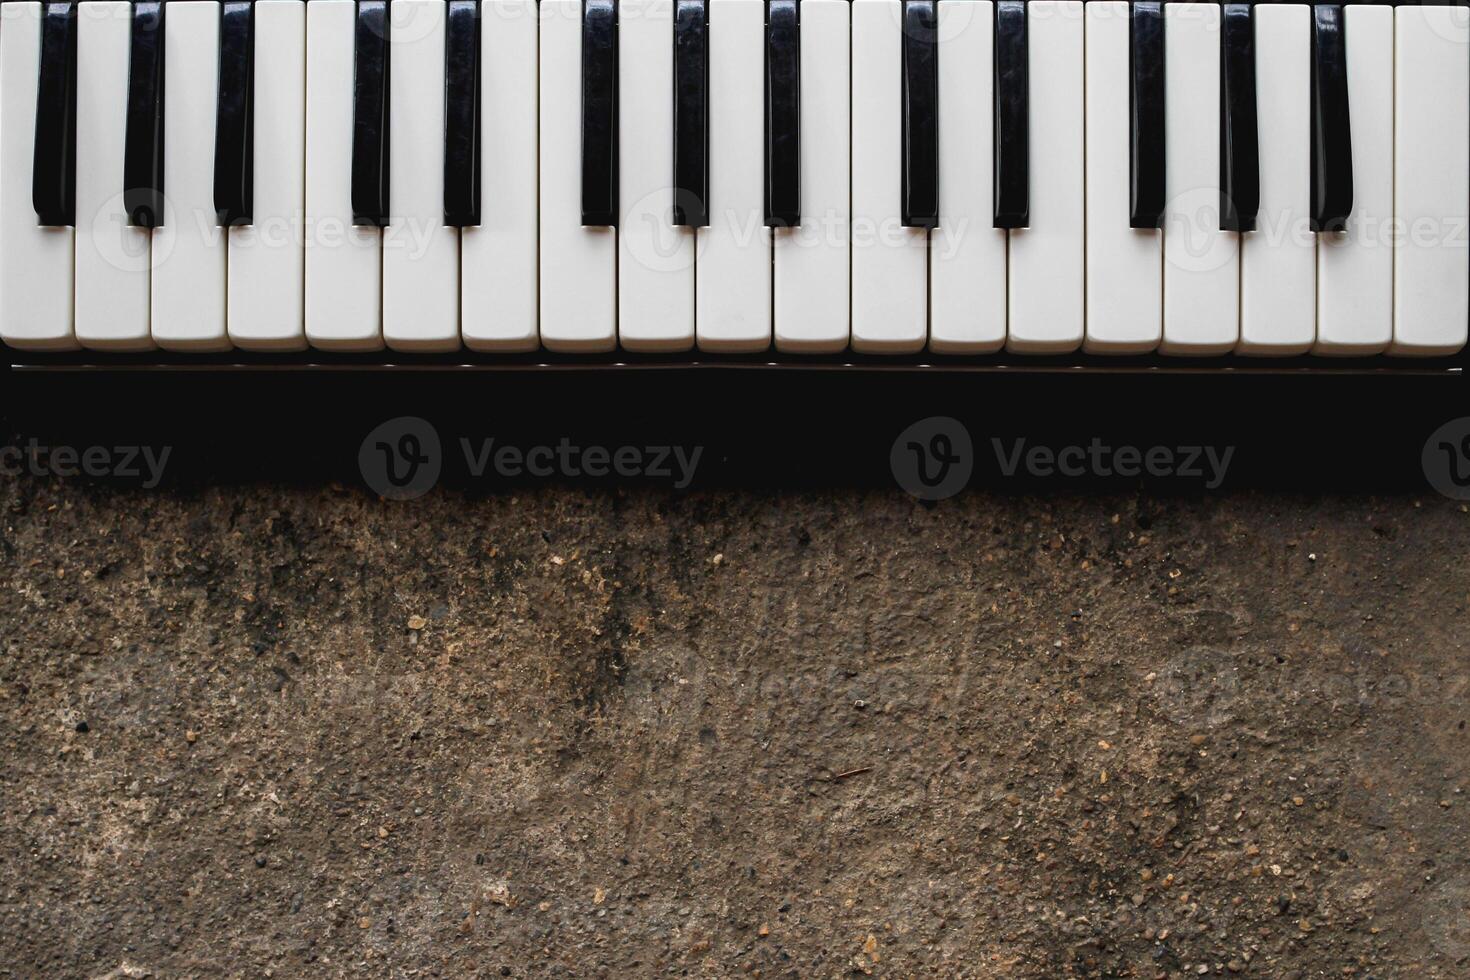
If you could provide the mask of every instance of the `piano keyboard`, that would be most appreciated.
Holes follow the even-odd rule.
[[[36,352],[164,352],[184,357],[233,352],[775,354],[1042,358],[1059,354],[1210,358],[1445,358],[1463,351],[1470,321],[1470,9],[1460,6],[1059,0],[8,0],[0,4],[0,341],[18,358]]]

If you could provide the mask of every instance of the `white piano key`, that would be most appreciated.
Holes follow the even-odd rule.
[[[37,2],[9,2],[0,7],[0,340],[13,347],[36,350],[62,350],[76,347],[73,325],[73,228],[39,227],[32,201],[32,178],[40,45],[41,4]]]
[[[390,73],[389,226],[383,233],[383,336],[388,348],[403,351],[451,351],[459,348],[459,229],[444,224],[444,132],[446,3],[442,0],[395,0],[389,5],[391,69]]]
[[[1006,349],[1021,353],[1056,353],[1074,350],[1083,342],[1085,314],[1084,258],[1084,4],[1078,0],[1034,0],[1027,4],[1029,93],[1029,227],[1009,232],[1009,322]]]
[[[993,228],[993,47],[994,7],[991,0],[940,0],[937,7],[939,47],[939,179],[940,225],[930,234],[930,349],[938,353],[982,353],[1000,350],[1006,338],[1006,230]]]
[[[468,348],[484,351],[519,352],[535,350],[539,344],[537,320],[537,20],[535,0],[486,0],[481,9],[481,226],[461,228],[462,337]]]
[[[542,345],[553,351],[609,351],[615,348],[617,335],[616,263],[617,231],[609,227],[582,227],[581,216],[581,0],[540,0],[540,300]]]
[[[1395,158],[1396,242],[1395,246],[1394,331],[1390,354],[1424,356],[1453,354],[1465,345],[1470,314],[1470,255],[1466,239],[1466,223],[1470,208],[1470,50],[1470,22],[1465,8],[1442,6],[1405,6],[1396,8]]]
[[[381,324],[381,231],[373,226],[354,226],[351,193],[356,5],[354,0],[312,0],[307,5],[307,81],[305,187],[306,227],[305,332],[311,347],[326,350],[371,351],[383,347]]]
[[[226,323],[226,282],[227,240],[224,229],[217,225],[213,196],[214,150],[218,68],[219,5],[211,0],[170,0],[165,14],[164,131],[164,226],[153,231],[152,327],[155,343],[168,350],[208,351],[230,349]]]
[[[777,350],[791,352],[833,352],[845,349],[849,336],[849,5],[846,0],[802,0],[800,7],[800,226],[774,230],[774,330]]]
[[[352,0],[313,0],[306,4],[306,339],[318,350],[371,351],[382,347],[382,234],[374,227],[353,225],[353,67],[357,4]]]
[[[1162,332],[1162,236],[1158,230],[1131,228],[1130,45],[1130,3],[1125,0],[1098,0],[1086,4],[1087,304],[1085,350],[1090,353],[1144,353],[1157,348]]]
[[[1239,234],[1220,231],[1220,7],[1209,3],[1167,3],[1165,7],[1166,113],[1166,201],[1164,235],[1164,327],[1160,350],[1167,354],[1196,355],[1226,353],[1233,349],[1239,336]]]
[[[761,79],[764,68],[764,0],[709,0],[709,130],[708,177],[710,202],[709,225],[698,230],[696,308],[697,340],[701,350],[736,352],[764,351],[771,343],[771,235],[763,225],[764,151],[764,115],[762,101],[752,97],[752,79]]]
[[[694,229],[672,225],[673,196],[671,185],[673,134],[673,0],[619,0],[619,204],[618,321],[620,346],[630,351],[675,351],[691,349],[694,343]]]
[[[145,350],[153,347],[149,314],[149,272],[151,233],[147,229],[130,227],[122,192],[126,130],[131,28],[131,4],[125,0],[88,0],[78,6],[75,310],[77,339],[85,348],[115,350]]]
[[[1238,354],[1282,356],[1307,353],[1315,342],[1315,236],[1310,227],[1311,148],[1311,14],[1306,4],[1261,4],[1256,7],[1254,41],[1258,100],[1260,200],[1256,230],[1241,236],[1241,315]]]
[[[1393,255],[1389,233],[1393,216],[1393,127],[1394,15],[1391,7],[1356,5],[1345,8],[1349,108],[1354,200],[1345,231],[1319,235],[1317,253],[1317,335],[1315,353],[1327,355],[1365,355],[1383,352],[1392,338],[1393,308]]]
[[[852,7],[852,109],[851,113],[852,191],[852,307],[851,344],[854,351],[865,353],[905,353],[922,349],[927,339],[927,230],[902,227],[902,16],[900,0],[854,0]]]
[[[255,5],[254,48],[253,139],[254,150],[252,224],[229,228],[227,321],[230,339],[238,348],[258,350],[302,350],[306,345],[304,329],[304,203],[306,0],[259,0]]]

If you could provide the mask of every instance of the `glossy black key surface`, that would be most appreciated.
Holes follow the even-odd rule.
[[[902,0],[903,46],[902,50],[903,106],[902,137],[902,224],[907,227],[936,228],[939,224],[938,191],[938,61],[936,0]]]
[[[582,17],[582,225],[587,226],[615,226],[617,222],[618,196],[618,166],[617,11],[616,0],[583,0]]]
[[[252,0],[226,0],[220,6],[219,51],[213,197],[219,226],[248,225],[252,223],[253,185],[253,37],[254,5]]]
[[[389,74],[390,70],[388,0],[356,0],[351,198],[354,224],[386,227],[389,222]]]
[[[1221,230],[1242,232],[1255,230],[1260,195],[1255,64],[1252,9],[1249,3],[1224,3],[1222,8],[1221,93],[1221,160],[1220,169],[1221,199]]]
[[[1343,231],[1352,209],[1354,192],[1350,129],[1344,9],[1341,4],[1322,4],[1313,7],[1313,25],[1312,118],[1311,225],[1314,231]]]
[[[1165,202],[1165,56],[1163,0],[1134,0],[1130,6],[1130,228],[1148,229],[1161,227]]]
[[[674,30],[673,72],[674,94],[674,182],[673,225],[700,227],[708,225],[708,171],[707,160],[708,138],[708,21],[706,0],[676,0]]]
[[[75,224],[76,86],[76,28],[77,6],[75,2],[46,2],[42,8],[39,73],[33,151],[32,199],[39,226],[69,226]]]
[[[766,0],[765,100],[765,225],[772,227],[794,227],[800,225],[800,24],[798,0]]]
[[[1023,0],[997,0],[995,5],[994,102],[994,227],[1010,229],[1023,228],[1029,224],[1029,79],[1026,5]]]
[[[124,204],[130,225],[150,229],[163,226],[164,171],[163,166],[164,138],[164,3],[160,0],[136,0],[132,6],[123,181]]]
[[[479,226],[481,220],[480,158],[481,148],[480,119],[480,0],[448,0],[445,53],[444,215],[446,226],[465,227]]]

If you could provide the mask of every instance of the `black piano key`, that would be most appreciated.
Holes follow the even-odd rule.
[[[938,187],[938,64],[936,0],[903,0],[902,98],[903,106],[902,143],[902,224],[907,227],[936,228],[939,224]]]
[[[164,166],[164,3],[160,0],[136,0],[132,8],[123,183],[124,203],[130,225],[150,229],[163,226]]]
[[[676,0],[674,29],[674,178],[673,225],[702,227],[708,225],[707,115],[708,111],[708,21],[706,0]]]
[[[480,175],[480,0],[448,0],[445,51],[446,67],[445,100],[444,205],[446,226],[471,227],[481,224]]]
[[[1344,9],[1341,4],[1321,4],[1313,7],[1313,17],[1311,224],[1314,231],[1342,231],[1352,210],[1354,190],[1350,130]]]
[[[253,185],[253,36],[254,4],[251,0],[226,0],[220,5],[219,52],[213,195],[218,225],[248,225],[252,223]]]
[[[1022,0],[997,0],[995,6],[994,75],[994,227],[1010,229],[1023,228],[1029,224],[1029,77],[1026,3]]]
[[[76,28],[77,6],[75,2],[46,2],[42,9],[40,55],[33,163],[32,200],[40,226],[71,226],[75,224],[76,84]]]
[[[616,0],[582,0],[582,225],[587,226],[615,226],[617,222],[618,196],[618,45]]]
[[[1134,0],[1130,6],[1130,228],[1151,229],[1161,227],[1165,204],[1165,56],[1163,0]]]
[[[390,64],[389,47],[388,0],[356,0],[351,198],[354,224],[387,227],[389,220],[389,138],[390,108],[388,93]]]
[[[1224,3],[1222,8],[1221,95],[1221,230],[1243,232],[1255,230],[1260,195],[1256,89],[1252,6],[1248,3]]]
[[[766,0],[765,96],[765,225],[772,227],[794,227],[800,225],[800,24],[798,0]]]

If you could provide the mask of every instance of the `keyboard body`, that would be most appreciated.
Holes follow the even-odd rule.
[[[492,367],[513,370],[607,366],[1026,371],[1456,372],[1464,364],[1470,295],[1470,8],[1448,5],[1165,3],[1148,0],[800,0],[8,0],[0,4],[0,344],[7,363],[29,367]]]

